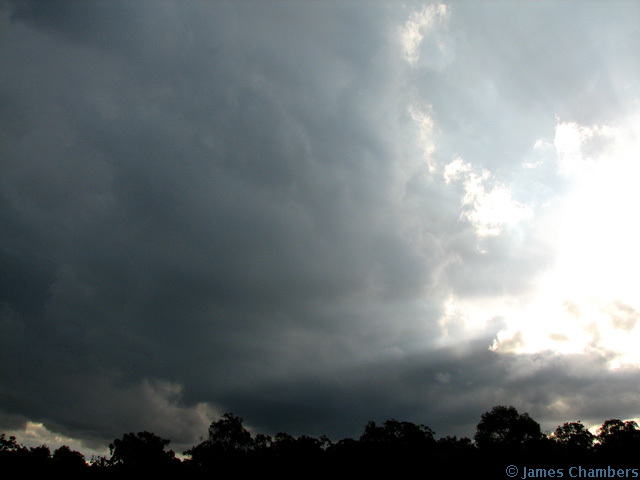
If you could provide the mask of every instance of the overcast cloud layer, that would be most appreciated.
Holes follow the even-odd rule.
[[[501,403],[527,411],[547,429],[580,418],[584,423],[640,416],[640,356],[636,352],[640,301],[633,289],[639,265],[635,224],[640,151],[640,6],[635,2],[454,2],[450,4],[383,2],[3,2],[0,16],[0,428],[55,443],[51,435],[83,441],[84,448],[98,448],[129,431],[148,430],[171,440],[176,452],[196,444],[216,415],[234,411],[256,432],[326,435],[335,440],[361,434],[367,421],[394,418],[430,425],[438,435],[472,435],[482,413]]]

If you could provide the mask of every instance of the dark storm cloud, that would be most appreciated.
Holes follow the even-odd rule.
[[[504,178],[510,178],[508,158],[546,127],[538,127],[515,148],[508,141],[493,149],[489,139],[503,137],[514,115],[504,104],[463,86],[465,73],[436,41],[469,47],[464,38],[426,37],[421,64],[413,70],[404,60],[396,35],[414,8],[401,8],[392,3],[300,4],[281,2],[155,2],[12,2],[1,7],[2,36],[0,86],[0,217],[2,224],[0,259],[0,408],[4,419],[41,421],[49,428],[77,438],[109,441],[127,431],[149,429],[187,447],[204,433],[212,416],[231,409],[259,430],[356,435],[368,420],[402,416],[431,425],[439,434],[466,432],[481,412],[499,402],[517,403],[541,414],[567,377],[547,366],[562,360],[544,358],[543,367],[524,381],[503,379],[517,360],[486,351],[496,330],[463,353],[451,348],[431,351],[445,332],[439,322],[450,289],[470,296],[523,291],[548,256],[536,237],[514,242],[514,234],[483,241],[490,254],[479,254],[475,229],[460,217],[461,184],[448,186],[428,173],[419,128],[410,116],[411,106],[432,103],[441,163],[469,153],[479,165],[503,167]],[[509,93],[509,103],[526,102],[528,89]],[[480,63],[483,44],[462,54]],[[481,119],[497,118],[475,141]],[[474,89],[509,89],[482,81]],[[600,413],[595,399],[584,411]],[[465,29],[472,23],[459,9]]]
[[[3,384],[7,409],[61,428],[73,421],[94,425],[97,414],[121,416],[120,408],[140,413],[139,425],[149,418],[126,393],[145,379],[166,380],[184,386],[184,403],[218,402],[221,394],[261,378],[321,369],[376,349],[409,342],[411,333],[404,325],[391,323],[383,304],[377,305],[369,290],[394,303],[411,297],[429,281],[429,264],[437,263],[437,253],[423,259],[400,233],[388,198],[395,193],[389,180],[395,145],[375,132],[387,124],[396,129],[398,112],[388,101],[387,71],[376,69],[384,34],[352,13],[342,18],[340,10],[319,9],[328,26],[309,20],[307,9],[285,8],[286,22],[278,25],[279,6],[258,11],[255,4],[205,6],[202,21],[177,4],[165,4],[152,17],[168,24],[169,31],[146,30],[138,6],[124,9],[75,3],[31,4],[3,11],[16,48],[5,49],[2,56],[17,68],[3,76],[4,118],[19,120],[4,147],[3,214],[4,218],[3,285],[5,365],[10,365]],[[394,315],[414,315],[417,307],[394,307]],[[220,15],[236,21],[236,30],[221,26]],[[39,389],[47,390],[47,408],[39,408]],[[102,392],[97,398],[80,400],[84,390]],[[98,399],[113,397],[111,409]],[[338,28],[337,40],[327,28]],[[264,15],[276,17],[264,25]]]
[[[521,411],[528,411],[548,432],[566,421],[581,419],[586,425],[598,425],[615,411],[625,418],[636,416],[637,381],[640,371],[636,368],[624,369],[611,374],[605,357],[597,355],[562,356],[548,352],[532,355],[503,355],[492,352],[485,347],[489,337],[460,347],[439,349],[431,352],[364,364],[355,368],[320,376],[262,386],[256,391],[250,390],[228,402],[239,406],[258,431],[277,433],[277,429],[299,433],[327,434],[335,441],[343,436],[358,437],[369,420],[380,422],[392,418],[427,424],[439,435],[473,436],[481,414],[497,405],[513,405]],[[598,391],[606,383],[606,392]],[[260,396],[261,402],[254,402],[255,396]]]

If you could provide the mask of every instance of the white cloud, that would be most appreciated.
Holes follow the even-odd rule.
[[[471,164],[465,163],[462,158],[458,157],[453,161],[446,165],[444,171],[443,175],[446,183],[449,184],[453,181],[459,178],[463,174],[469,172],[471,169]]]
[[[442,4],[424,6],[422,10],[413,12],[401,30],[400,37],[405,60],[412,66],[417,65],[420,59],[420,48],[424,38],[425,34],[439,24],[445,24],[448,20],[448,10],[446,5]],[[436,40],[437,46],[440,52],[445,51],[445,46],[442,41]]]
[[[447,184],[457,181],[463,180],[464,195],[460,202],[463,207],[461,217],[466,218],[474,227],[479,237],[494,236],[500,235],[505,227],[512,226],[523,220],[532,218],[533,212],[530,207],[515,200],[509,188],[495,181],[489,171],[485,169],[478,174],[470,163],[465,163],[463,159],[457,158],[445,166],[443,174],[444,179]]]
[[[434,123],[429,111],[431,106],[420,108],[414,105],[410,105],[408,111],[411,117],[418,126],[419,134],[419,145],[423,151],[422,161],[409,167],[410,173],[412,173],[421,167],[423,160],[427,165],[430,173],[433,173],[437,167],[433,158],[433,154],[435,150],[435,142],[433,137]]]
[[[617,133],[614,129],[608,126],[583,125],[573,122],[559,122],[556,128],[553,144],[557,153],[561,172],[567,176],[576,175],[590,168],[591,166],[585,162],[591,162],[600,155],[602,154],[602,148],[606,148],[605,144],[614,141]]]
[[[635,290],[637,273],[640,269],[640,259],[637,254],[640,234],[635,224],[636,207],[640,202],[637,184],[640,173],[639,115],[633,114],[613,125],[584,125],[574,122],[558,122],[553,143],[560,173],[569,180],[570,186],[564,195],[553,200],[540,234],[550,238],[554,246],[556,262],[536,282],[537,286],[524,306],[507,313],[508,327],[497,336],[494,347],[497,351],[534,352],[548,349],[563,353],[597,352],[611,359],[611,367],[627,364],[640,364],[637,342],[640,332],[638,321],[640,307]],[[541,140],[535,145],[547,147],[550,143]]]
[[[472,206],[471,210],[462,213],[475,227],[478,235],[482,237],[499,235],[505,226],[513,225],[532,216],[532,211],[525,205],[514,200],[509,189],[501,185],[496,186],[487,191],[483,183],[488,177],[486,173],[480,176],[472,175],[465,184],[466,193],[462,204]]]

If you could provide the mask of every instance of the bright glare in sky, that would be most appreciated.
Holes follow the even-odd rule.
[[[638,138],[640,123],[636,115],[627,124],[616,126],[589,126],[559,122],[553,144],[561,172],[572,182],[564,198],[547,207],[551,210],[545,224],[556,250],[556,262],[538,282],[537,295],[530,301],[515,308],[507,308],[504,317],[509,327],[499,334],[493,348],[498,351],[535,352],[548,349],[565,353],[579,353],[594,350],[610,356],[612,368],[627,363],[640,364],[640,353],[637,349],[639,306],[637,295],[637,278],[640,262],[637,252],[640,241],[636,208],[640,199],[637,184],[640,173],[640,144]]]

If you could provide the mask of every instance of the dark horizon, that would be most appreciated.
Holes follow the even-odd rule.
[[[319,438],[303,435],[296,437],[282,431],[275,435],[253,434],[244,426],[242,417],[227,412],[210,424],[207,436],[180,456],[170,447],[171,441],[147,431],[126,433],[109,444],[109,455],[89,459],[65,445],[53,451],[46,446],[27,448],[3,433],[0,437],[0,466],[24,472],[96,474],[156,473],[166,475],[191,475],[230,473],[239,469],[251,474],[276,471],[283,475],[328,472],[347,474],[356,470],[361,473],[380,473],[388,470],[396,473],[413,472],[419,464],[429,469],[430,474],[504,474],[508,477],[563,477],[566,471],[570,477],[638,477],[640,469],[634,462],[640,442],[640,429],[635,421],[608,419],[592,434],[582,422],[565,422],[552,432],[543,432],[539,423],[526,412],[520,412],[512,406],[498,405],[483,413],[472,438],[448,436],[435,439],[435,433],[429,426],[390,419],[380,424],[369,421],[357,439],[347,438],[335,442],[325,436]]]

